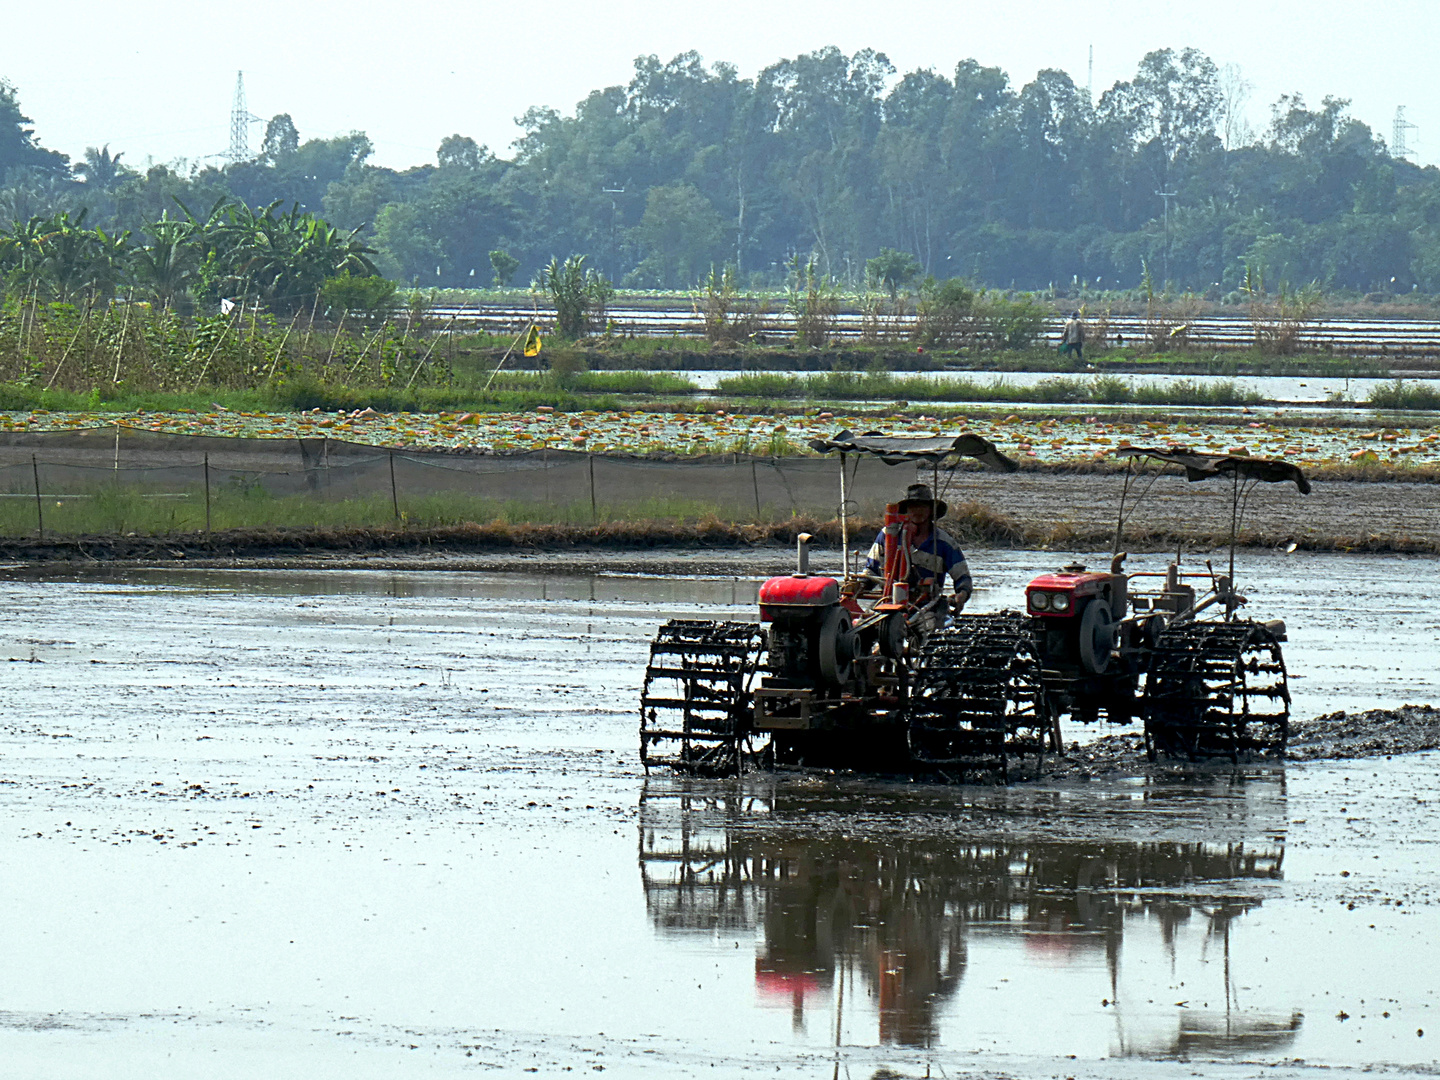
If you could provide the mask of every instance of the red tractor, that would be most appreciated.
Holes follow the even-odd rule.
[[[1233,587],[1234,543],[1242,507],[1254,482],[1293,480],[1303,493],[1310,488],[1298,469],[1288,463],[1164,450],[1118,450],[1130,466],[1151,461],[1182,466],[1191,480],[1231,477],[1234,497],[1229,575],[1181,572],[1177,558],[1163,573],[1124,573],[1118,527],[1109,570],[1097,573],[1075,563],[1035,579],[1026,588],[1025,610],[950,617],[936,588],[910,572],[908,526],[895,504],[886,508],[883,577],[846,570],[842,579],[810,573],[807,535],[800,536],[796,573],[766,580],[759,593],[759,622],[671,621],[653,642],[641,696],[641,762],[697,773],[732,774],[750,762],[953,777],[979,772],[1008,776],[1012,765],[1032,758],[1038,772],[1046,749],[1062,749],[1060,719],[1125,724],[1141,717],[1150,752],[1195,759],[1285,750],[1290,697],[1280,647],[1284,626],[1235,618],[1245,600]],[[846,461],[851,455],[933,466],[937,481],[942,465],[964,455],[1007,472],[1017,467],[989,442],[974,435],[928,440],[844,434],[811,445],[841,455],[842,544],[847,552]],[[1135,469],[1128,469],[1121,504],[1121,525]]]

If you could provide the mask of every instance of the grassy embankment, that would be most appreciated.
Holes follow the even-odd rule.
[[[1056,404],[1125,403],[1141,406],[1252,404],[1254,397],[1224,383],[1208,388],[1189,380],[1164,387],[1132,387],[1117,375],[1130,371],[1196,375],[1297,374],[1335,377],[1385,374],[1378,364],[1323,356],[1271,357],[1250,353],[1154,355],[1121,348],[1095,355],[1082,371],[1047,347],[1006,353],[942,348],[919,355],[904,342],[842,344],[815,351],[793,345],[713,347],[702,339],[600,337],[575,346],[549,341],[538,360],[504,355],[515,340],[510,334],[452,333],[446,319],[426,318],[322,326],[298,314],[287,323],[267,315],[184,319],[140,305],[94,312],[59,304],[29,308],[10,302],[0,309],[0,409],[133,410],[207,409],[213,402],[238,411],[374,408],[381,411],[521,411],[537,407],[610,409],[645,401],[675,407],[700,391],[692,381],[665,372],[699,367],[754,373],[722,384],[721,397],[745,408],[762,401],[1037,401]],[[1052,371],[1058,377],[1025,390],[1001,380],[927,380],[894,372],[924,370]],[[1434,408],[1436,398],[1407,383],[1403,392],[1372,402],[1378,407]],[[814,372],[767,381],[763,372]],[[545,371],[517,370],[526,365],[546,364]]]
[[[807,515],[778,514],[774,521],[711,511],[698,502],[601,507],[599,520],[591,519],[589,506],[443,499],[409,501],[396,523],[388,498],[347,501],[324,509],[295,500],[274,500],[261,519],[244,523],[244,509],[218,502],[212,507],[214,531],[203,529],[203,502],[161,506],[124,492],[70,509],[55,528],[49,516],[44,540],[9,512],[0,521],[0,557],[42,562],[55,560],[292,557],[377,552],[447,555],[530,549],[615,549],[638,554],[654,548],[712,548],[792,545],[798,532],[809,532],[832,550],[840,541],[839,521]],[[1021,523],[976,502],[952,506],[945,528],[965,546],[1071,550],[1103,548],[1112,540],[1109,525],[1082,526],[1069,522]],[[1440,551],[1440,538],[1423,536],[1331,535],[1312,530],[1272,533],[1247,527],[1240,536],[1243,546],[1277,548],[1293,542],[1305,550],[1432,553]],[[1131,551],[1172,550],[1180,540],[1197,552],[1223,547],[1229,540],[1222,532],[1153,530],[1126,525],[1126,548]],[[851,521],[851,541],[874,534],[879,520]]]
[[[448,385],[404,388],[354,386],[321,379],[301,378],[246,388],[160,389],[131,388],[122,382],[103,391],[58,388],[14,383],[0,384],[0,411],[205,411],[218,404],[231,411],[363,410],[429,413],[446,411],[521,412],[543,405],[566,411],[585,409],[610,410],[647,404],[670,410],[687,408],[687,400],[704,393],[694,380],[673,373],[649,371],[501,372],[491,379],[488,371],[457,366]],[[1162,385],[1140,385],[1118,374],[1056,375],[1025,385],[997,374],[987,379],[879,372],[835,371],[810,375],[776,372],[755,372],[719,379],[709,405],[747,410],[772,403],[786,410],[800,403],[876,402],[888,410],[901,403],[944,403],[1171,406],[1253,406],[1266,403],[1263,394],[1241,387],[1233,378],[1207,383],[1195,378],[1179,378]],[[1331,405],[1407,411],[1440,411],[1440,388],[1415,380],[1395,380],[1372,389],[1363,401],[1333,400]]]

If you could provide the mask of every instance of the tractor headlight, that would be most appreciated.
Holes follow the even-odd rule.
[[[1057,612],[1063,612],[1068,611],[1071,605],[1070,596],[1066,593],[1056,593],[1051,597],[1050,602],[1051,609]]]
[[[1030,599],[1031,610],[1040,611],[1048,610],[1050,599],[1049,594],[1042,591],[1038,591],[1031,594]]]

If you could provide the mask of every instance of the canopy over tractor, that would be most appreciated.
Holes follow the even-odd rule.
[[[861,457],[933,468],[936,481],[966,456],[1005,473],[1019,467],[986,439],[972,434],[918,438],[844,432],[809,445],[840,457],[840,519],[845,567],[838,578],[810,573],[808,535],[799,536],[796,573],[767,580],[759,592],[759,622],[675,620],[662,627],[654,642],[641,696],[641,761],[697,773],[732,774],[749,762],[959,777],[980,772],[1007,776],[1013,766],[1063,747],[1060,722],[1067,715],[1079,722],[1143,723],[1150,753],[1197,758],[1285,751],[1290,695],[1280,648],[1285,624],[1237,619],[1246,599],[1234,590],[1234,550],[1246,502],[1256,483],[1289,481],[1305,494],[1310,485],[1298,468],[1283,461],[1194,453],[1183,447],[1119,449],[1114,455],[1127,461],[1111,564],[1105,573],[1074,564],[1036,578],[1026,588],[1024,610],[951,616],[938,574],[921,573],[910,563],[916,528],[893,503],[885,508],[882,576],[851,565],[848,490]],[[1229,574],[1181,572],[1178,558],[1163,571],[1124,573],[1123,526],[1150,487],[1128,506],[1132,488],[1151,462],[1180,467],[1191,482],[1228,477],[1233,481]]]
[[[842,456],[853,453],[875,456],[890,465],[905,463],[926,463],[937,466],[947,458],[965,456],[975,458],[988,467],[1004,472],[1016,472],[1019,466],[996,448],[994,444],[980,436],[968,433],[954,436],[913,437],[887,436],[875,431],[856,436],[847,430],[840,432],[828,439],[811,440],[808,445],[818,453],[838,453]]]

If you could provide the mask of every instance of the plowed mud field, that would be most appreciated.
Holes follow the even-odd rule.
[[[1440,761],[1433,712],[1399,706],[1440,703],[1440,618],[1433,558],[1299,554],[1241,554],[1241,579],[1257,617],[1287,619],[1292,686],[1304,760],[1248,767],[1150,768],[1119,739],[1069,732],[1080,744],[1051,778],[1006,789],[797,774],[708,782],[644,775],[637,762],[635,705],[653,627],[667,617],[749,617],[764,556],[675,555],[676,577],[593,555],[584,567],[536,558],[528,572],[107,569],[0,571],[0,908],[7,918],[0,942],[0,1078],[367,1077],[559,1074],[843,1077],[1339,1077],[1440,1073]],[[1029,576],[1071,554],[973,553],[979,611],[1011,605]]]

